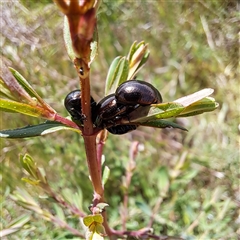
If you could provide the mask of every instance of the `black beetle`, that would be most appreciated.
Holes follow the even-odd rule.
[[[108,131],[113,134],[120,135],[124,134],[130,131],[137,130],[135,129],[139,126],[135,125],[118,125],[114,126],[107,128]]]
[[[117,100],[118,103],[130,105],[134,105],[136,106],[137,104],[144,105],[148,105],[160,103],[162,102],[162,98],[160,93],[159,92],[155,87],[148,83],[144,81],[136,80],[130,80],[123,83],[116,89],[115,96]]]
[[[86,117],[82,114],[81,101],[81,91],[79,90],[74,90],[67,95],[64,102],[65,107],[72,117],[72,120],[79,124],[79,122],[82,126],[84,118]],[[95,113],[96,103],[92,97],[91,98],[91,105],[92,113]],[[94,123],[95,120],[95,116],[96,115],[92,114],[92,119]]]
[[[96,114],[97,118],[96,119],[96,125],[99,126],[103,124],[103,125],[107,125],[107,123],[114,123],[114,120],[119,119],[122,114],[123,116],[126,112],[128,107],[124,104],[120,104],[116,101],[115,94],[110,94],[102,99],[97,105],[96,108],[97,109]]]

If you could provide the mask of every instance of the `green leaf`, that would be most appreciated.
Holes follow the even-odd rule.
[[[134,41],[130,48],[127,58],[129,60],[131,60],[134,53],[136,51],[137,41]]]
[[[46,173],[44,169],[45,168],[42,168],[38,167],[37,169],[38,179],[39,179],[41,183],[46,184],[47,184]]]
[[[93,216],[94,222],[102,224],[103,222],[103,218],[101,214],[96,214],[94,215]],[[98,206],[99,205],[99,208],[101,207],[102,208],[103,208],[109,205],[105,203],[100,203],[100,205],[98,203],[97,207],[96,205],[97,208]]]
[[[154,120],[140,123],[141,126],[146,126],[158,128],[166,128],[168,127],[173,128],[177,128],[185,131],[189,131],[187,129],[173,122],[159,119],[158,120]]]
[[[88,227],[93,223],[94,223],[94,219],[92,215],[90,215],[85,217],[84,216],[83,221],[84,225]]]
[[[1,78],[0,79],[0,98],[6,98],[12,100],[16,100],[12,93],[11,93],[9,89]]]
[[[137,68],[132,76],[129,74],[128,79],[133,79],[134,77],[145,64],[147,61],[149,57],[150,53],[150,51],[145,51],[147,52],[143,55],[142,59],[139,64]]]
[[[160,119],[164,119],[174,117],[178,115],[183,111],[184,107],[182,107],[182,105],[171,102],[167,103],[165,103],[156,105],[152,105],[148,114],[148,119],[150,120],[151,118]]]
[[[104,226],[101,224],[97,224],[96,229],[96,233],[100,234],[99,235],[99,237],[98,235],[99,239],[105,239],[101,236],[105,236],[106,234],[106,232]],[[96,239],[95,237],[94,239]]]
[[[136,43],[136,42],[133,43],[130,49],[128,56],[129,64],[129,68],[128,79],[133,79],[136,74],[139,70],[145,63],[147,60],[149,56],[149,52],[147,44],[143,41],[137,44]]]
[[[10,112],[21,113],[29,116],[36,117],[43,117],[53,121],[55,114],[56,113],[51,113],[47,110],[43,108],[38,106],[34,106],[27,104],[10,100],[0,98],[0,111]]]
[[[115,80],[115,84],[113,86],[111,90],[114,92],[115,92],[116,88],[121,84],[127,80],[129,68],[129,64],[127,59],[125,58],[127,57],[123,57],[120,61],[120,62],[117,74],[114,76],[116,77]]]
[[[147,50],[147,46],[143,41],[139,43],[134,42],[131,47],[127,58],[119,56],[114,59],[109,69],[106,81],[105,91],[105,95],[107,95],[111,93],[114,93],[117,87],[122,83],[128,79],[132,79],[139,69],[144,65],[147,60],[149,55],[149,51]]]
[[[214,111],[217,107],[218,109],[219,104],[216,102],[214,98],[210,97],[206,97],[206,98],[200,100],[186,107],[177,117],[187,117],[196,115],[201,114],[205,112],[207,112]]]
[[[127,80],[127,79],[129,68],[128,59],[127,61],[126,57],[122,57],[118,56],[120,57],[115,58],[112,63],[109,69],[106,81],[105,91],[105,95],[109,95],[110,93],[114,93],[117,87],[122,83]]]
[[[34,105],[35,104],[35,100],[31,98],[31,97],[15,78],[9,69],[5,64],[2,64],[0,71],[0,78],[4,87],[3,89],[3,91],[6,93],[6,90],[4,90],[5,89],[7,88],[11,94],[10,100],[11,99],[13,99],[18,102],[26,102],[30,103]],[[0,89],[1,93],[2,91],[2,89]],[[6,95],[5,93],[5,97]]]
[[[102,181],[103,187],[105,185],[108,179],[110,174],[110,170],[108,166],[105,166],[103,172]]]
[[[67,17],[65,15],[64,20],[64,27],[63,31],[64,39],[65,46],[69,57],[73,62],[75,58],[75,54],[72,47],[72,42],[70,34],[69,26]]]
[[[115,58],[112,62],[109,68],[108,73],[106,80],[105,89],[105,95],[108,95],[112,86],[114,82],[114,78],[116,70],[119,64],[122,57],[120,56],[119,56]]]
[[[58,131],[63,130],[71,130],[80,133],[82,132],[78,129],[67,127],[64,125],[60,123],[52,121],[45,121],[47,122],[38,125],[26,126],[26,127],[10,130],[1,130],[0,133],[0,137],[5,138],[21,138],[32,137],[41,136]]]
[[[30,175],[32,177],[37,180],[38,180],[37,168],[36,163],[29,154],[24,154],[26,155],[20,155],[20,161],[21,165]]]
[[[32,158],[30,155],[26,154],[23,156],[24,155],[20,155],[20,162],[23,168],[30,174],[31,178],[22,178],[22,180],[32,185],[47,184],[46,174],[43,168],[39,168],[36,163]]]
[[[184,109],[184,108],[181,104],[172,102],[168,102],[168,103],[155,104],[148,106],[141,106],[139,107],[134,111],[129,114],[129,118],[130,122],[146,123],[146,122],[155,120],[160,119],[165,119],[175,117],[181,113]]]
[[[150,121],[149,127],[154,120],[160,119],[164,119],[182,117],[186,117],[195,115],[214,110],[218,107],[218,103],[214,100],[216,99],[209,97],[205,97],[212,93],[214,89],[204,89],[197,92],[174,101],[175,102],[170,102],[157,104],[153,104],[149,106],[141,106],[137,108],[137,109],[130,113],[128,119],[124,119],[123,123],[132,122],[147,126]],[[179,128],[179,126],[174,124],[171,126]],[[156,124],[156,128],[159,123],[154,123],[152,125]],[[159,127],[161,127],[161,121]]]
[[[39,103],[43,106],[47,105],[47,109],[49,107],[44,101],[37,93],[27,81],[19,72],[14,69],[9,67],[10,70],[15,78],[18,82],[32,98],[32,101],[28,103],[31,103],[31,105],[36,105],[36,99],[37,99]]]
[[[0,100],[0,110],[8,112],[17,112],[36,117],[40,116],[48,119],[53,120],[56,113],[54,109],[49,106],[37,93],[22,75],[13,68],[7,68],[4,64],[1,74],[4,76],[0,77],[0,96],[2,97]]]
[[[98,33],[97,28],[95,28],[93,38],[93,40],[90,45],[91,51],[90,59],[90,63],[92,63],[96,56],[98,52]]]

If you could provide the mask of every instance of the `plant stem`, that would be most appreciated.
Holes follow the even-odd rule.
[[[94,200],[98,199],[97,200],[97,202],[98,202],[103,199],[103,195],[104,191],[103,189],[101,177],[101,165],[100,167],[97,160],[96,143],[96,136],[92,135],[94,136],[83,136],[84,140],[86,153],[89,171],[91,179],[94,189]]]
[[[90,85],[89,72],[90,70],[86,65],[83,71],[88,71],[87,76],[84,78],[81,77],[81,74],[79,74],[80,78],[81,90],[82,98],[81,96],[82,101],[81,102],[82,112],[86,118],[84,122],[84,128],[83,135],[85,136],[89,136],[93,134],[93,125],[91,117],[91,106],[90,101],[91,103],[90,90]]]
[[[85,117],[84,123],[83,134],[84,141],[89,171],[90,176],[94,190],[94,203],[97,204],[103,197],[103,188],[101,178],[101,166],[98,162],[96,147],[96,134],[93,134],[93,124],[91,116],[91,106],[90,83],[89,75],[90,69],[88,64],[81,59],[75,59],[75,66],[78,71],[79,79],[80,79],[81,91],[82,96],[81,97],[81,104],[82,112]]]

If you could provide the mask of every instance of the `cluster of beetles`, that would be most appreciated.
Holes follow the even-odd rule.
[[[139,125],[128,125],[126,124],[122,125],[118,125],[115,123],[123,118],[127,120],[129,114],[137,109],[142,106],[149,106],[147,105],[162,103],[162,97],[158,90],[153,86],[146,82],[138,80],[129,80],[119,85],[114,94],[111,94],[101,99],[97,104],[91,96],[91,106],[92,120],[95,126],[101,129],[106,128],[110,133],[119,135],[120,134],[124,134],[128,132],[136,129]],[[83,125],[85,118],[82,112],[81,107],[81,90],[74,90],[67,95],[64,103],[67,110],[70,114],[74,122],[81,126]]]

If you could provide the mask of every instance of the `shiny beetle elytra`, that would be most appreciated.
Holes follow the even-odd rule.
[[[72,118],[72,120],[79,124],[83,124],[85,117],[82,113],[81,102],[81,91],[79,90],[74,90],[67,95],[64,102],[65,107],[70,114]],[[91,105],[92,113],[95,112],[96,104],[96,103],[92,97],[91,98]],[[95,121],[95,117],[93,113],[92,116],[92,120]]]
[[[125,104],[121,104],[117,103],[115,96],[115,94],[110,94],[102,99],[97,105],[96,108],[97,109],[96,114],[96,125],[99,126],[103,123],[103,124],[109,122],[114,122],[114,119],[117,118],[119,119],[121,115],[126,113],[127,107],[126,108]]]
[[[148,105],[160,103],[162,102],[162,98],[160,93],[159,92],[155,87],[148,83],[144,81],[136,80],[130,80],[121,84],[116,90],[115,96],[117,100],[118,103],[129,105],[135,105],[139,104],[145,106],[143,105]]]
[[[126,133],[130,131],[137,130],[135,129],[139,126],[135,125],[115,125],[117,126],[113,126],[109,128],[106,129],[111,133],[117,135],[121,135]]]

